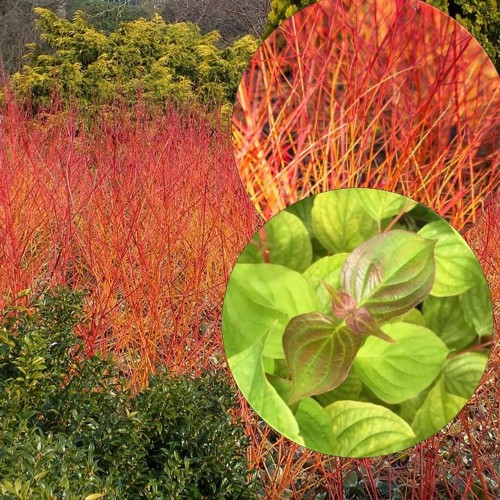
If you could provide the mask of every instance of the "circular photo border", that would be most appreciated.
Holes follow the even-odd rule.
[[[493,336],[493,312],[488,284],[476,257],[461,236],[435,212],[408,198],[382,190],[351,188],[322,193],[296,203],[275,216],[255,235],[242,252],[230,277],[223,306],[222,327],[224,347],[229,367],[240,390],[251,406],[269,425],[289,439],[316,451],[343,457],[371,457],[400,451],[425,440],[449,423],[465,405],[478,385],[487,363]]]
[[[235,158],[243,184],[256,208],[267,219],[299,199],[331,189],[358,187],[383,189],[408,196],[447,217],[456,229],[475,221],[485,198],[500,187],[499,153],[500,127],[500,77],[483,48],[463,26],[440,10],[419,0],[323,0],[301,10],[282,23],[262,44],[250,62],[240,83],[233,114],[232,127]]]

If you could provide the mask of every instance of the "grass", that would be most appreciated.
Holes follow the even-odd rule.
[[[85,307],[87,320],[78,332],[84,339],[88,354],[98,350],[114,353],[134,386],[142,386],[158,365],[167,363],[172,373],[198,373],[205,367],[214,366],[228,373],[222,350],[220,326],[221,304],[228,275],[238,254],[262,223],[238,179],[228,130],[215,125],[205,117],[168,108],[164,110],[147,110],[140,105],[97,114],[89,119],[76,111],[60,112],[32,118],[11,102],[1,111],[0,142],[0,309],[11,298],[23,305],[22,291],[30,287],[37,294],[59,283],[88,291]],[[496,342],[481,388],[447,431],[403,453],[375,459],[356,460],[338,459],[309,451],[281,437],[257,417],[240,394],[239,411],[251,441],[248,453],[251,464],[259,468],[262,498],[492,498],[499,483],[500,449],[496,434],[500,397],[498,383],[499,350]],[[471,242],[488,274],[497,280],[492,290],[496,309],[496,326],[498,331],[500,293],[498,289],[498,204],[492,204],[470,234]]]
[[[267,219],[286,206],[307,196],[331,189],[345,187],[369,187],[389,190],[412,197],[445,217],[458,229],[477,219],[484,197],[500,186],[500,127],[500,90],[498,74],[485,52],[466,30],[455,21],[430,5],[418,1],[380,0],[361,1],[325,0],[301,11],[286,21],[262,44],[246,71],[239,89],[233,119],[233,139],[240,176],[259,212]]]

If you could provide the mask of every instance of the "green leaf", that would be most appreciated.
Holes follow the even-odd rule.
[[[480,381],[486,367],[488,359],[487,355],[475,352],[467,352],[454,357],[448,360],[443,371],[445,390],[449,393],[459,396],[468,400],[472,395],[476,389]]]
[[[435,296],[444,297],[458,295],[464,292],[470,288],[484,281],[484,276],[475,256],[468,246],[458,233],[448,224],[444,221],[436,221],[424,226],[417,234],[423,237],[437,241],[434,254],[436,266],[434,285],[430,293]]]
[[[338,401],[324,408],[330,416],[335,446],[335,455],[346,457],[368,457],[391,453],[407,448],[416,442],[416,437],[410,426],[402,419],[392,411],[384,407],[370,403],[354,401]]]
[[[310,196],[290,205],[284,210],[296,216],[300,219],[307,229],[311,240],[314,236],[314,233],[312,225],[312,215],[311,213],[314,202],[315,196]]]
[[[459,350],[464,348],[471,344],[477,337],[475,330],[466,322],[461,302],[458,296],[444,297],[438,297],[430,296],[423,302],[423,316],[427,327],[436,333],[447,346],[451,349]]]
[[[237,263],[240,264],[251,264],[264,263],[263,253],[263,249],[261,247],[261,242],[258,232],[248,244],[247,244],[238,258]]]
[[[412,428],[418,437],[419,441],[426,439],[437,432],[449,423],[467,403],[467,399],[448,393],[445,389],[443,377],[440,377],[435,385],[431,390],[419,410],[418,410],[412,423]]]
[[[315,398],[322,406],[326,406],[338,400],[357,400],[359,397],[363,388],[363,384],[360,377],[354,370],[350,370],[348,375],[344,382],[336,388],[325,393],[315,396]]]
[[[263,367],[262,358],[267,335],[263,335],[257,338],[256,342],[245,350],[228,358],[228,364],[235,380],[243,395],[255,411],[271,426],[290,439],[300,444],[305,444],[299,432],[299,428],[292,411],[287,405],[267,379]]]
[[[424,390],[414,397],[402,402],[399,409],[398,414],[402,418],[411,425],[413,421],[418,410],[420,409],[432,387],[432,386]]]
[[[332,253],[350,252],[355,248],[377,232],[377,225],[363,209],[359,200],[353,189],[342,189],[319,194],[315,196],[311,214],[313,230],[320,243]]]
[[[315,262],[304,271],[303,276],[307,279],[314,289],[321,305],[321,312],[327,313],[331,312],[331,300],[326,288],[320,283],[323,280],[335,289],[339,289],[340,285],[340,276],[342,267],[349,253],[342,253],[331,256],[324,257]]]
[[[354,365],[356,372],[361,378],[364,384],[378,397],[385,402],[391,404],[397,404],[415,396],[432,383],[444,365],[449,351],[445,344],[430,330],[421,326],[404,323],[397,323],[383,325],[381,329],[398,343],[391,344],[374,337],[369,337],[358,352]]]
[[[263,363],[264,369],[266,373],[274,374],[275,366],[275,359],[264,356],[263,357]]]
[[[400,315],[408,311],[424,300],[432,288],[434,277],[434,261],[433,256],[434,242],[420,237],[413,233],[400,230],[394,230],[375,236],[357,247],[346,260],[341,275],[341,289],[354,298],[359,307],[364,306],[377,318],[386,320]]]
[[[402,212],[405,213],[412,209],[417,203],[406,197],[393,193],[381,190],[369,189],[356,190],[362,206],[367,213],[376,221],[381,221],[386,218],[395,216]]]
[[[328,413],[318,402],[311,398],[305,398],[299,402],[295,417],[299,426],[299,431],[303,439],[305,446],[314,450],[324,453],[334,454],[335,448],[332,433],[330,418]]]
[[[478,336],[485,336],[493,334],[493,311],[490,293],[487,282],[483,282],[471,288],[459,296],[462,307],[464,312],[464,316],[467,323],[474,328]]]
[[[266,373],[266,377],[268,381],[273,387],[284,401],[288,401],[291,391],[292,387],[292,383],[291,381],[269,373]],[[289,405],[291,410],[295,414],[299,405],[299,402]]]
[[[283,379],[289,379],[290,376],[286,359],[274,359],[274,366],[272,371],[268,371],[268,373],[270,373]]]
[[[225,352],[228,357],[244,350],[250,346],[261,337],[269,333],[268,338],[264,351],[265,356],[284,359],[285,355],[283,351],[282,340],[284,330],[291,318],[303,313],[319,310],[319,304],[313,289],[302,275],[285,267],[269,264],[237,264],[232,272],[226,292],[223,308],[222,327]]]
[[[268,221],[264,227],[266,235],[266,245],[269,249],[269,262],[273,264],[278,264],[302,273],[311,264],[312,258],[312,248],[308,231],[302,221],[296,216],[284,210]]]
[[[309,396],[320,394],[333,389],[341,384],[346,378],[355,356],[362,342],[362,337],[351,332],[339,321],[335,321],[331,318],[321,313],[314,312],[297,316],[290,321],[285,330],[283,338],[283,345],[292,380],[292,390],[288,402],[290,404]]]
[[[238,264],[247,263],[264,263],[264,252],[268,252],[269,256],[269,263],[279,265],[301,272],[305,270],[311,264],[312,258],[312,247],[309,234],[303,222],[296,216],[284,210],[267,222],[262,230],[254,236],[250,242],[245,247],[238,260]],[[261,240],[263,235],[265,241]]]
[[[391,319],[386,323],[398,323],[400,322],[405,323],[409,323],[422,326],[425,326],[425,322],[421,312],[418,309],[414,308],[400,316]]]
[[[284,379],[270,373],[266,373],[266,377],[269,382],[284,401],[288,400],[292,385],[290,380]],[[265,370],[265,365],[264,368]]]

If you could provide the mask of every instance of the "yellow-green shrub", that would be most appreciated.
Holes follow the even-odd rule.
[[[63,19],[47,9],[36,8],[41,43],[29,44],[24,69],[12,76],[13,87],[17,96],[22,99],[29,99],[35,108],[52,104],[54,95],[64,103],[73,102],[84,106],[107,103],[120,96],[133,102],[140,93],[150,102],[160,103],[167,100],[173,100],[180,103],[192,102],[210,106],[230,104],[238,87],[242,73],[257,46],[257,41],[249,35],[223,49],[218,47],[219,34],[214,31],[203,35],[196,25],[188,23],[167,24],[158,14],[150,20],[141,19],[121,24],[119,28],[107,34],[89,25],[82,12],[76,12],[72,21]]]

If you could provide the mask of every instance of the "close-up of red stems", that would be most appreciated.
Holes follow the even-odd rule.
[[[435,8],[418,0],[362,1],[325,0],[302,10],[287,20],[265,40],[249,64],[239,88],[233,118],[233,142],[240,176],[256,207],[266,219],[297,200],[330,189],[345,187],[367,187],[384,189],[408,196],[436,211],[460,231],[467,222],[474,222],[482,209],[484,198],[500,186],[499,151],[500,79],[493,64],[481,47],[461,25]]]

